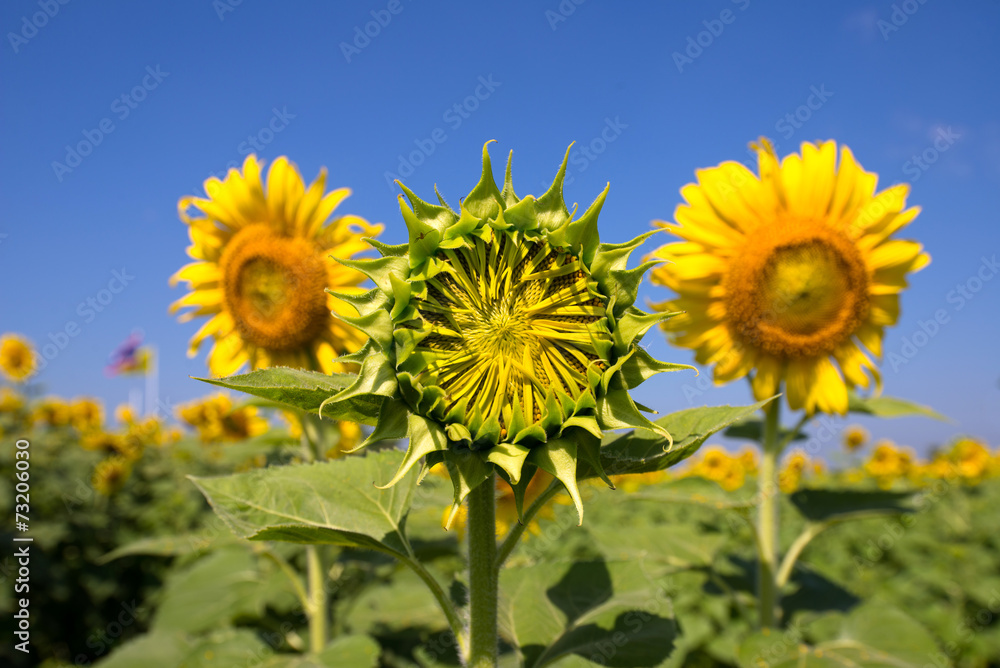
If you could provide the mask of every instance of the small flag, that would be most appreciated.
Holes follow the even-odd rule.
[[[142,375],[147,373],[150,367],[151,357],[151,350],[147,347],[141,345],[143,338],[140,333],[133,332],[110,356],[110,362],[105,369],[106,376],[127,375]]]

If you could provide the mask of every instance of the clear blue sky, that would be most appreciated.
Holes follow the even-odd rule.
[[[1,6],[0,121],[0,331],[19,330],[41,345],[72,321],[80,331],[40,375],[47,390],[64,395],[96,394],[112,405],[124,400],[133,381],[102,376],[108,353],[136,327],[162,350],[162,396],[176,403],[207,391],[187,375],[205,375],[204,358],[188,360],[183,351],[197,324],[179,325],[166,309],[183,291],[169,288],[166,278],[186,261],[187,231],[175,216],[178,197],[199,192],[203,179],[242,159],[252,135],[266,160],[287,154],[311,180],[324,164],[332,186],[350,186],[355,194],[339,209],[387,224],[386,240],[402,241],[404,230],[387,173],[400,174],[399,160],[424,146],[422,162],[404,181],[419,194],[431,195],[434,183],[453,202],[475,185],[483,141],[494,138],[497,161],[513,148],[517,192],[538,192],[549,182],[569,141],[596,152],[575,151],[566,198],[587,205],[610,180],[611,190],[601,218],[604,241],[623,241],[648,229],[653,219],[670,218],[695,170],[728,159],[747,160],[746,143],[770,135],[784,154],[805,140],[834,139],[848,144],[865,167],[880,174],[880,187],[907,180],[923,212],[907,232],[923,242],[934,258],[904,296],[902,322],[888,333],[885,350],[899,354],[921,325],[942,308],[949,320],[898,370],[885,365],[885,392],[929,404],[954,418],[954,425],[914,419],[868,423],[874,433],[922,448],[964,432],[1000,443],[1000,356],[996,346],[1000,309],[1000,277],[976,284],[982,261],[1000,255],[1000,78],[1000,2],[936,0],[893,2],[779,3],[750,0],[675,3],[550,0],[462,4],[379,0],[358,3],[191,1],[157,3],[11,0]],[[745,403],[750,395],[743,382],[691,396],[700,387],[690,373],[650,381],[639,397],[664,412],[704,403]],[[79,308],[122,271],[135,278],[98,313]],[[657,357],[690,363],[690,351],[669,348],[656,331],[647,337]],[[67,163],[67,147],[86,139],[103,138],[90,154]],[[933,164],[920,168],[910,161],[950,132]],[[961,306],[950,292],[970,281],[979,291]],[[377,17],[384,23],[373,38],[353,40]],[[643,298],[663,299],[664,290],[645,285]]]

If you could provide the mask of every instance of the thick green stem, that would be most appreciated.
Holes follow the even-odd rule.
[[[308,545],[306,549],[308,582],[309,590],[309,605],[307,609],[309,619],[310,651],[314,653],[320,653],[326,646],[328,633],[327,600],[325,586],[325,576],[318,546]]]
[[[760,608],[760,624],[762,628],[773,628],[776,623],[779,595],[776,579],[776,572],[778,553],[778,512],[779,490],[777,483],[777,462],[780,452],[778,440],[780,398],[771,402],[764,408],[765,418],[763,452],[758,474],[758,491],[760,498],[757,527],[758,539],[758,600]]]
[[[469,543],[470,622],[468,668],[496,668],[498,653],[498,569],[496,564],[495,485],[495,474],[491,474],[489,478],[474,489],[468,496],[467,530]]]

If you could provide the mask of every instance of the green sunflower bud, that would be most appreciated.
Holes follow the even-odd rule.
[[[335,404],[346,400],[379,399],[382,407],[376,429],[360,447],[390,438],[409,438],[409,448],[398,473],[386,486],[393,485],[417,463],[447,465],[455,490],[452,518],[467,494],[496,471],[511,484],[519,500],[537,468],[558,478],[572,496],[582,521],[583,511],[576,480],[577,462],[583,459],[611,485],[600,464],[599,449],[604,430],[642,427],[670,441],[670,434],[644,416],[628,391],[658,372],[690,367],[656,361],[637,343],[649,328],[674,314],[647,314],[634,307],[639,280],[655,261],[627,270],[627,258],[650,234],[621,245],[601,244],[596,224],[608,187],[579,218],[567,209],[562,192],[569,150],[551,187],[541,196],[519,198],[512,187],[510,158],[502,190],[495,183],[486,143],[481,180],[454,212],[438,194],[439,204],[426,203],[404,186],[400,206],[410,242],[395,247],[368,240],[382,258],[341,262],[368,275],[378,287],[361,296],[336,295],[356,308],[358,317],[342,318],[371,337],[366,348],[345,359],[363,365],[354,385],[327,400]]]

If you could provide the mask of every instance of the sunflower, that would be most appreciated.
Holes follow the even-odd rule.
[[[802,154],[791,154],[779,163],[771,144],[764,138],[754,145],[759,161],[759,177],[735,161],[697,172],[698,182],[680,190],[687,203],[676,208],[675,223],[657,223],[683,240],[660,247],[653,255],[670,262],[656,269],[651,279],[678,294],[659,308],[686,312],[663,324],[675,344],[695,350],[698,363],[714,366],[714,380],[720,384],[750,375],[756,398],[773,396],[784,382],[790,408],[845,414],[848,406],[848,387],[880,388],[880,374],[869,355],[880,358],[884,328],[898,322],[900,293],[907,285],[907,275],[924,267],[930,260],[918,242],[891,238],[917,215],[918,207],[904,209],[909,187],[904,183],[875,194],[877,175],[863,171],[847,147],[841,147],[839,166],[835,141],[802,144]]]
[[[905,477],[911,474],[913,467],[913,454],[909,449],[896,446],[893,442],[883,439],[877,443],[871,456],[864,466],[866,472],[876,480],[880,487],[889,488],[895,480]]]
[[[32,413],[31,420],[33,424],[43,424],[49,427],[63,427],[70,424],[71,416],[71,409],[69,404],[59,397],[47,397],[40,402],[34,409]]]
[[[103,408],[101,404],[98,400],[86,397],[82,397],[74,400],[70,406],[70,424],[79,431],[84,432],[99,428],[103,422]]]
[[[864,428],[857,425],[852,425],[845,429],[843,433],[843,445],[848,451],[853,452],[857,450],[866,444],[870,437],[869,433]]]
[[[212,375],[229,375],[247,364],[254,369],[276,366],[316,369],[331,373],[341,368],[334,360],[335,356],[358,349],[366,339],[357,330],[331,316],[331,311],[345,311],[346,305],[324,292],[328,287],[350,295],[362,292],[357,286],[365,280],[365,275],[333,260],[331,255],[346,259],[367,248],[361,236],[375,236],[383,229],[356,216],[341,216],[326,224],[337,205],[351,193],[346,187],[325,194],[326,170],[307,189],[297,168],[284,157],[277,158],[268,171],[266,193],[261,178],[261,164],[253,154],[246,159],[241,172],[232,168],[223,182],[213,177],[204,182],[208,198],[182,197],[178,204],[180,218],[188,225],[192,244],[187,251],[196,261],[183,267],[171,279],[172,285],[185,280],[191,291],[171,306],[171,312],[190,308],[179,317],[184,322],[201,315],[210,317],[190,341],[189,355],[193,357],[206,337],[215,340],[207,362]],[[192,207],[201,214],[188,215]]]
[[[99,493],[106,496],[111,496],[121,490],[131,473],[130,463],[124,457],[113,456],[99,462],[95,468],[92,478],[92,487]]]
[[[338,295],[357,310],[357,317],[340,316],[370,336],[364,348],[345,359],[362,365],[353,385],[326,400],[320,410],[363,399],[381,408],[376,428],[359,448],[387,439],[408,437],[409,447],[400,469],[387,486],[397,483],[417,462],[447,464],[455,489],[451,520],[469,493],[496,473],[513,486],[518,503],[537,469],[559,478],[572,498],[582,521],[583,507],[577,483],[577,463],[582,458],[609,484],[598,453],[604,430],[639,428],[658,434],[669,448],[669,433],[644,415],[629,392],[654,374],[689,367],[657,361],[638,343],[647,330],[673,313],[647,314],[634,307],[638,282],[654,262],[626,270],[628,257],[652,232],[622,244],[600,243],[597,222],[608,188],[578,217],[565,206],[563,186],[569,150],[550,188],[543,195],[518,197],[513,188],[509,158],[502,191],[494,179],[487,145],[483,149],[481,180],[454,211],[438,194],[440,205],[427,203],[401,184],[400,209],[409,234],[409,243],[392,246],[370,241],[383,257],[376,259],[339,261],[366,273],[377,286],[364,295]]]
[[[950,454],[955,466],[958,475],[967,480],[978,480],[988,472],[991,455],[985,444],[969,438],[962,438],[955,443]]]
[[[16,414],[21,412],[24,407],[24,399],[20,394],[8,388],[0,388],[0,414]]]
[[[17,334],[7,333],[0,337],[0,372],[13,382],[23,382],[36,371],[35,353],[29,341]]]
[[[202,442],[240,441],[257,436],[267,431],[268,425],[266,419],[259,415],[256,407],[250,406],[234,407],[230,398],[222,392],[181,406],[176,410],[179,418],[196,429]]]

